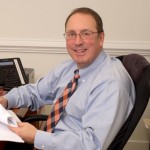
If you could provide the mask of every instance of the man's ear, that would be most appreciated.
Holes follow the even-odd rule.
[[[105,35],[104,32],[101,32],[99,35],[100,43],[99,43],[101,47],[103,47],[104,39]]]

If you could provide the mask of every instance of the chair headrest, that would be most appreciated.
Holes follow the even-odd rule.
[[[137,54],[128,54],[130,55],[125,55],[123,58],[122,62],[126,69],[129,73],[131,77],[134,82],[134,83],[138,83],[137,82],[143,72],[144,68],[150,64],[146,59],[144,56]]]

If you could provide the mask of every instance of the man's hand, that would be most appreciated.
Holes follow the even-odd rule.
[[[0,97],[0,103],[3,107],[7,108],[8,104],[8,102],[6,98],[2,97]]]
[[[26,142],[32,144],[34,144],[34,141],[37,129],[32,125],[26,122],[18,122],[18,127],[10,127],[9,125],[9,129],[14,132],[18,135]]]

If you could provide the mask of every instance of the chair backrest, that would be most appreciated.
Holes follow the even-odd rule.
[[[0,66],[0,87],[3,87],[4,85],[4,77],[3,72]]]
[[[116,136],[112,142],[109,146],[107,150],[122,150],[130,137],[142,116],[145,110],[149,100],[150,94],[150,64],[143,56],[136,54],[131,54],[127,55],[117,57],[122,61],[122,62],[125,67],[129,73],[131,77],[134,82],[136,91],[136,97],[134,106],[127,119],[124,123]]]

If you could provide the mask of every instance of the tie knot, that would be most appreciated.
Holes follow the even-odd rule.
[[[74,77],[75,79],[79,79],[80,77],[79,73],[79,69],[78,69],[74,71],[75,76]]]

